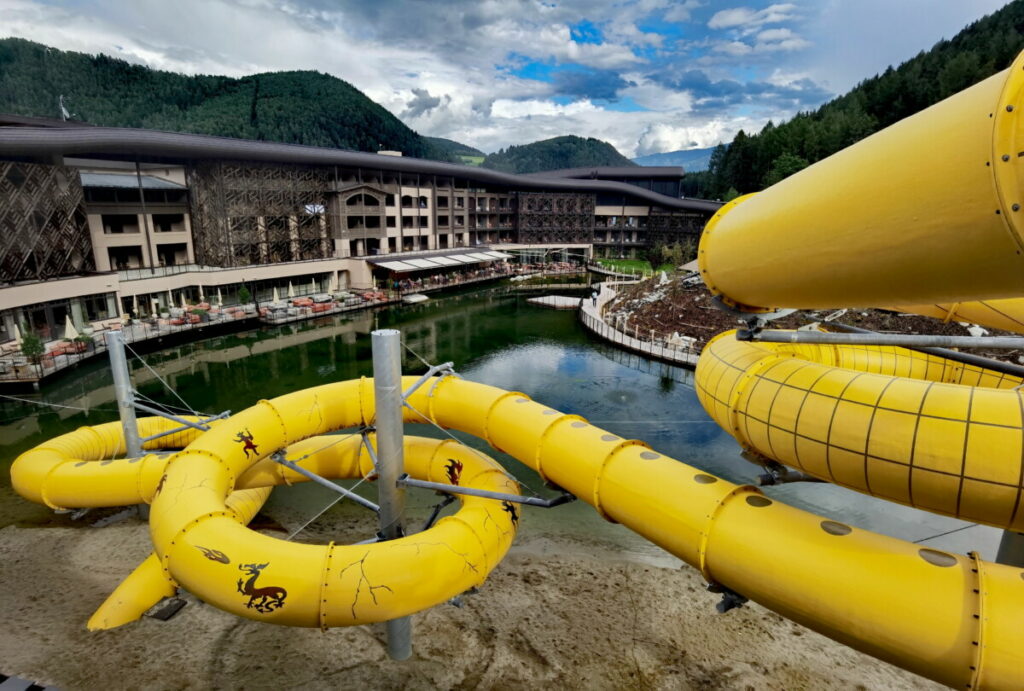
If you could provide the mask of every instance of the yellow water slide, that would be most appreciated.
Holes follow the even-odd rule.
[[[953,687],[1013,689],[1024,687],[1024,570],[926,548],[863,530],[787,506],[748,486],[733,484],[517,394],[447,376],[413,393],[408,422],[429,421],[475,435],[535,469],[543,477],[699,569],[705,578],[841,642]],[[1013,298],[1024,295],[1020,188],[1017,177],[1024,57],[1010,69],[785,180],[762,194],[729,203],[711,221],[700,246],[700,270],[711,290],[741,310],[935,304]],[[465,500],[461,511],[422,533],[375,545],[298,545],[250,531],[228,504],[236,491],[273,484],[280,471],[264,459],[281,448],[307,463],[325,433],[367,423],[374,407],[371,381],[333,383],[262,402],[214,427],[167,461],[136,461],[140,471],[119,481],[152,499],[150,527],[157,563],[165,577],[226,611],[263,621],[306,626],[345,625],[394,618],[433,605],[483,580],[509,547],[518,519],[515,508],[490,499]],[[942,500],[955,483],[957,504],[927,507],[1009,526],[1019,520],[1007,497],[1021,492],[1008,476],[1021,469],[1001,449],[1019,442],[1021,395],[993,374],[882,349],[740,347],[727,335],[711,344],[697,372],[703,401],[728,430],[798,465],[815,463],[802,449],[824,445],[826,472],[847,485],[877,486],[896,501]],[[66,462],[82,450],[58,439],[26,453],[16,464],[18,492],[52,506],[97,505],[114,491],[100,481],[63,493],[49,481],[80,467]],[[455,444],[423,455],[416,470],[430,480],[449,482],[449,459],[471,466],[480,485],[514,490],[515,484],[498,466]],[[341,473],[339,458],[313,463],[324,474]],[[97,476],[129,465],[130,460],[96,466]],[[349,458],[349,472],[368,473],[369,466]],[[936,451],[962,446],[960,459]],[[805,417],[797,398],[814,404]]]
[[[1024,298],[1012,298],[1008,299],[976,301],[960,303],[905,305],[896,306],[891,308],[902,312],[925,315],[947,322],[956,322],[976,324],[1018,333],[1024,333]]]
[[[1024,196],[1020,179],[1024,141],[1024,53],[1004,71],[807,168],[760,193],[725,204],[707,225],[699,247],[699,268],[710,291],[748,312],[770,308],[822,308],[953,303],[1024,296]]]
[[[1020,506],[1024,479],[1024,429],[1022,423],[1021,379],[924,353],[895,347],[739,342],[732,331],[717,335],[704,349],[695,377],[698,398],[712,417],[748,450],[828,481],[884,499],[967,520],[1024,532],[1024,507]]]
[[[265,435],[250,435],[248,428],[265,429],[259,415],[271,404],[263,402],[238,418],[246,431],[227,442],[243,450],[244,468],[211,515],[187,513],[196,496],[207,498],[207,483],[225,481],[224,473],[214,473],[185,488],[176,485],[187,462],[168,470],[171,455],[151,453],[137,459],[115,458],[125,452],[120,422],[81,428],[45,443],[19,456],[11,468],[12,483],[22,496],[55,508],[118,506],[155,502],[154,512],[170,504],[170,517],[190,516],[166,543],[165,550],[151,555],[110,595],[88,622],[90,630],[110,629],[135,620],[162,598],[173,595],[179,585],[235,614],[284,624],[327,627],[385,620],[433,606],[482,583],[507,550],[519,521],[516,507],[472,497],[463,497],[460,511],[415,536],[376,545],[347,546],[298,544],[266,537],[244,527],[260,509],[273,486],[308,481],[308,477],[266,457],[279,448],[265,445]],[[406,437],[405,470],[414,478],[514,494],[519,488],[490,457],[453,441]],[[372,461],[360,435],[308,436],[285,449],[285,458],[322,477],[359,478],[372,474]],[[200,435],[192,430],[146,443],[147,450],[181,447]],[[139,419],[142,436],[179,426],[160,418]],[[320,551],[316,569],[295,560]],[[358,382],[350,382],[346,396],[358,404]],[[344,577],[340,583],[327,579],[332,567]],[[310,421],[295,411],[288,411],[288,419]],[[274,586],[262,582],[283,573]],[[252,548],[252,543],[271,545],[268,549]],[[364,422],[359,413],[350,424]],[[357,409],[336,406],[348,414]],[[226,522],[241,530],[225,530]],[[215,524],[215,536],[205,533]]]
[[[578,416],[562,414],[523,395],[448,376],[412,394],[406,421],[429,421],[473,434],[535,469],[541,476],[593,505],[605,518],[625,525],[700,570],[708,581],[738,592],[839,641],[953,687],[1019,688],[1024,642],[1018,614],[1024,610],[1023,570],[925,548],[843,524],[774,501],[752,486],[735,485],[594,426]],[[169,461],[151,507],[151,531],[159,561],[173,580],[221,609],[262,621],[312,626],[358,623],[402,615],[441,601],[447,593],[480,581],[506,550],[518,517],[499,501],[483,499],[427,532],[376,545],[333,546],[297,545],[249,531],[225,511],[225,498],[243,486],[275,484],[280,470],[263,459],[275,450],[287,447],[289,457],[300,458],[322,447],[318,435],[364,422],[374,405],[371,381],[333,383],[261,402],[202,435]],[[449,453],[464,446],[453,445],[438,454],[426,477],[446,482]],[[516,487],[500,468],[484,465],[477,476],[507,490]],[[313,467],[328,475],[338,471],[339,463],[325,458]],[[460,458],[467,465],[480,455],[469,450]]]
[[[1024,333],[1024,197],[1019,170],[1024,152],[1024,52],[1010,68],[796,174],[761,193],[742,197],[723,206],[707,225],[699,247],[698,267],[709,290],[736,311],[758,314],[781,308],[821,309],[880,306]],[[731,332],[712,340],[702,355],[695,375],[699,400],[719,424],[753,452],[846,487],[931,511],[1021,531],[1024,527],[1021,497],[1024,480],[1024,399],[1019,378],[927,354],[890,347],[739,342]],[[930,675],[954,687],[1024,688],[1024,658],[1019,651],[1006,659],[1005,676],[954,680]],[[996,614],[1020,618],[1024,580],[1005,582],[1012,597],[1003,603],[987,602],[977,619]],[[994,644],[1004,650],[1024,650],[1024,626],[971,641],[976,648]],[[849,592],[872,597],[869,578]],[[939,646],[932,650],[937,660],[949,650]],[[975,574],[997,567],[977,563]],[[921,593],[935,595],[922,583]]]

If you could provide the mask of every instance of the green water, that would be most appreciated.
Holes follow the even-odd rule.
[[[319,319],[281,327],[264,328],[153,352],[144,358],[194,409],[205,412],[240,411],[257,401],[318,384],[372,375],[370,332],[377,328],[399,328],[408,347],[402,369],[411,375],[426,370],[418,356],[432,363],[454,361],[457,370],[468,379],[522,392],[563,412],[582,415],[593,423],[623,437],[643,440],[659,451],[735,482],[754,482],[759,470],[740,458],[737,444],[706,416],[692,389],[692,373],[613,349],[584,332],[572,311],[549,310],[527,304],[525,298],[494,287],[434,296],[429,302]],[[8,465],[21,451],[79,426],[116,420],[112,383],[105,359],[96,361],[44,386],[39,400],[75,407],[55,410],[0,399],[0,524],[53,522],[52,513],[17,497],[10,488]],[[797,506],[863,527],[916,541],[966,524],[881,502],[828,484],[800,484],[767,488],[767,492]],[[549,511],[529,509],[522,522],[525,530],[587,534],[652,557],[660,552],[619,526],[605,523],[587,506],[580,503]],[[329,490],[309,485],[276,490],[268,509],[289,530],[315,514],[333,498]],[[961,551],[971,548],[994,553],[997,531],[972,527],[927,544]],[[133,362],[133,375],[139,393],[163,403],[181,405],[138,360]],[[530,489],[544,493],[537,475],[508,456],[491,453]],[[422,514],[435,497],[423,492],[410,496],[414,515]],[[335,508],[322,519],[343,520],[358,508]],[[409,433],[437,436],[437,431],[410,425]],[[463,438],[481,449],[481,441]]]

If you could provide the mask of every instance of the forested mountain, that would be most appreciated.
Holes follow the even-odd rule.
[[[932,49],[860,83],[848,93],[833,100],[813,112],[801,113],[779,126],[769,122],[759,133],[750,135],[740,130],[729,147],[719,146],[713,154],[708,173],[688,175],[684,185],[684,195],[722,198],[759,190],[893,123],[925,108],[1007,67],[1024,46],[1024,0],[1015,0],[1000,10],[968,26],[952,39],[940,41]]]
[[[0,112],[22,115],[59,117],[58,97],[62,96],[73,118],[97,125],[156,129],[368,151],[399,150],[408,156],[453,160],[445,150],[426,140],[350,84],[335,77],[312,71],[262,73],[241,78],[214,76],[191,76],[155,70],[102,55],[95,56],[57,50],[21,38],[0,39]]]
[[[584,138],[570,135],[558,137],[518,146],[511,146],[488,156],[482,164],[483,167],[510,173],[533,173],[568,168],[594,166],[633,166],[637,165],[621,154],[609,143],[593,138]]]
[[[632,159],[634,163],[643,166],[682,166],[686,172],[699,172],[707,169],[714,147],[674,151],[650,154]]]
[[[424,138],[429,143],[459,161],[471,165],[478,165],[483,161],[486,156],[484,152],[472,147],[453,140],[439,137],[433,137],[425,136]]]

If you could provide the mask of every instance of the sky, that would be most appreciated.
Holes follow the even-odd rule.
[[[569,133],[609,141],[628,157],[728,143],[738,130],[757,131],[769,120],[781,121],[800,111],[812,109],[889,66],[896,65],[1007,3],[999,0],[417,0],[0,0],[0,36],[19,36],[65,50],[105,54],[156,68],[180,72],[237,76],[266,71],[312,69],[349,81],[421,134],[451,138],[489,152]]]

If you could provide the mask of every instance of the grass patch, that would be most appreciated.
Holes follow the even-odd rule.
[[[461,160],[463,164],[467,165],[476,166],[480,166],[484,160],[484,156],[476,156],[458,155],[457,157]]]
[[[598,264],[610,269],[621,272],[651,272],[652,269],[650,264],[647,260],[633,259],[612,259],[603,258],[595,260]],[[658,271],[663,271],[672,272],[675,268],[670,262],[658,267]]]

